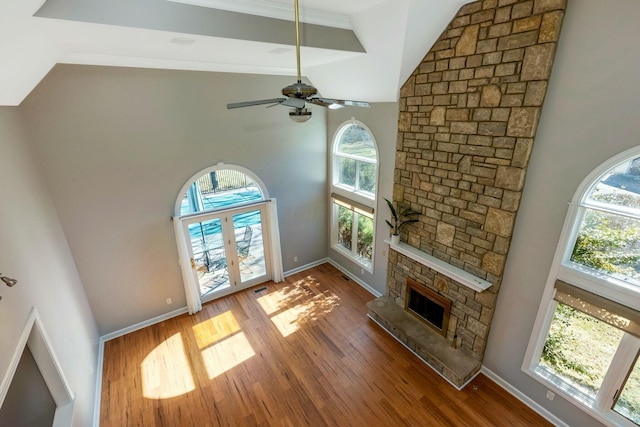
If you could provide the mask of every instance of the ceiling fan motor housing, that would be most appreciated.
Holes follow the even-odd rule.
[[[288,97],[293,97],[305,99],[313,95],[317,94],[317,89],[314,87],[298,81],[298,82],[288,86],[282,89],[282,94]]]

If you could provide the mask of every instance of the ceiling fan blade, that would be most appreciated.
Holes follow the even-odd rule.
[[[331,100],[327,100],[318,98],[313,98],[309,100],[309,102],[315,105],[317,105],[329,108],[330,107],[333,109],[337,109],[342,108],[345,106],[329,102],[325,102],[325,101],[329,101]]]
[[[286,100],[286,98],[276,98],[272,99],[268,99],[251,101],[232,103],[227,104],[227,109],[231,109],[252,106],[256,105],[271,104],[277,104],[282,102]]]
[[[370,104],[368,102],[348,100],[341,100],[325,98],[314,98],[309,101],[315,104],[324,106],[333,109],[337,109],[342,108],[345,106],[370,107]]]
[[[281,102],[280,105],[297,108],[304,108],[305,104],[305,100],[300,98],[290,97]]]

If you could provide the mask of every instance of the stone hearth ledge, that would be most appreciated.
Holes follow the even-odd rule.
[[[492,286],[492,283],[476,276],[462,269],[430,255],[418,249],[403,242],[395,244],[388,240],[384,241],[390,244],[390,248],[436,271],[477,292],[481,292]]]
[[[453,349],[449,341],[407,312],[390,298],[385,295],[367,303],[369,317],[424,361],[457,389],[460,390],[477,375],[481,367],[481,361],[475,359],[465,350],[461,348]]]

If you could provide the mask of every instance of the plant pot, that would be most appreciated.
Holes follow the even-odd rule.
[[[391,237],[391,243],[395,245],[399,244],[400,240],[400,235],[398,234],[392,234]]]

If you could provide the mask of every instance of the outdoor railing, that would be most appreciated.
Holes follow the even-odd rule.
[[[248,180],[246,175],[240,171],[230,170],[217,170],[201,177],[197,180],[199,188],[202,194],[206,194],[215,193],[219,191],[224,191],[245,188],[253,184],[252,180]]]

